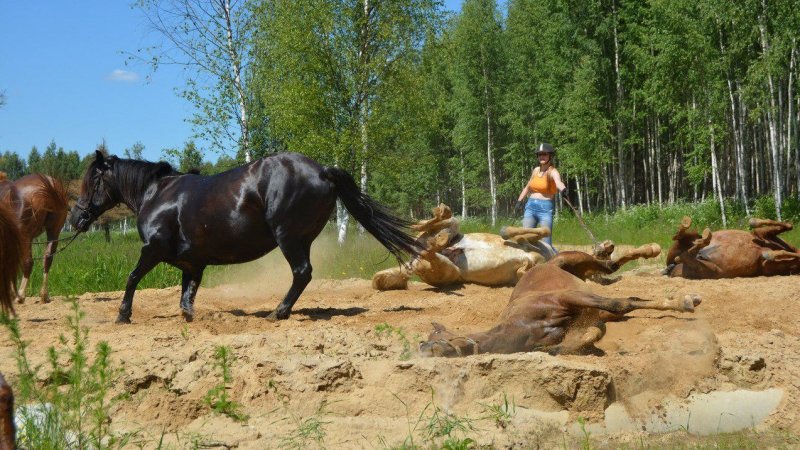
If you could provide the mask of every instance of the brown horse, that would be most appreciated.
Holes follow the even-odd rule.
[[[762,219],[751,219],[749,223],[752,231],[736,230],[723,230],[712,232],[707,227],[701,234],[689,229],[691,225],[691,218],[684,217],[673,239],[674,243],[668,251],[665,274],[674,277],[681,277],[693,279],[711,279],[800,274],[800,255],[797,248],[783,241],[777,234],[793,229],[791,223]]]
[[[543,351],[553,354],[577,354],[596,351],[593,346],[605,333],[605,325],[601,317],[601,312],[622,315],[637,309],[671,310],[691,313],[700,302],[700,296],[691,294],[679,299],[668,299],[657,301],[646,300],[635,297],[621,298],[607,298],[592,293],[589,287],[583,280],[593,274],[609,273],[628,261],[640,257],[651,257],[657,255],[658,245],[648,244],[618,258],[610,260],[580,252],[562,252],[556,257],[544,264],[535,266],[522,277],[512,293],[509,303],[501,313],[497,325],[485,332],[459,336],[446,330],[444,326],[434,323],[434,329],[427,341],[419,343],[422,356],[439,356],[452,357],[483,353],[505,353]]]
[[[0,202],[0,311],[5,314],[13,312],[13,298],[16,292],[16,279],[22,257],[21,238],[15,214],[5,205]],[[13,395],[10,388],[0,373],[0,450],[11,450],[15,448],[13,417]]]
[[[2,374],[0,374],[0,450],[15,450],[15,430],[13,417],[14,399],[12,391],[10,387],[6,382]]]
[[[31,174],[12,182],[4,179],[4,175],[0,181],[0,203],[4,203],[15,212],[19,221],[22,239],[23,259],[23,278],[20,284],[17,299],[20,303],[24,302],[33,264],[31,242],[44,231],[46,232],[48,244],[43,257],[43,277],[40,295],[43,302],[49,301],[48,284],[48,275],[58,244],[58,237],[67,217],[68,208],[66,191],[61,182],[51,176],[39,174]]]

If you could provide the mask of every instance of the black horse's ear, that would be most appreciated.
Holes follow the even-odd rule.
[[[105,160],[105,156],[104,155],[100,150],[96,150],[95,154],[96,158],[95,161],[99,164],[103,164]]]

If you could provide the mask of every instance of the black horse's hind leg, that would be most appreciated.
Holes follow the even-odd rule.
[[[271,320],[283,320],[288,318],[294,304],[311,280],[312,276],[312,267],[310,261],[310,243],[301,242],[292,238],[278,239],[279,247],[290,265],[292,270],[293,278],[292,284],[284,299],[268,318]]]
[[[193,307],[195,297],[203,276],[203,269],[195,272],[183,271],[182,278],[182,292],[180,306],[184,318],[187,322],[191,322],[194,316]]]
[[[136,266],[130,274],[127,281],[125,293],[119,309],[119,314],[116,323],[131,323],[130,319],[132,312],[132,301],[137,286],[140,280],[160,262],[150,247],[146,245],[141,250],[140,257]]]

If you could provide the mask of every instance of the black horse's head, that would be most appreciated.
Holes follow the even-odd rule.
[[[80,197],[71,212],[70,222],[76,230],[81,232],[86,231],[95,220],[106,211],[119,204],[121,200],[118,191],[114,185],[114,164],[119,160],[116,156],[105,157],[100,151],[96,151],[96,157],[87,170],[82,181]]]

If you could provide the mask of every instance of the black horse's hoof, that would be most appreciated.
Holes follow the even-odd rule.
[[[277,311],[273,311],[266,319],[271,322],[275,322],[281,320],[285,320],[289,318],[289,313],[278,313]]]
[[[118,316],[115,323],[120,324],[131,324],[131,322],[130,317],[128,317]]]
[[[184,310],[182,310],[182,314],[185,321],[188,322],[193,322],[193,318],[194,316],[193,312],[189,312]]]

